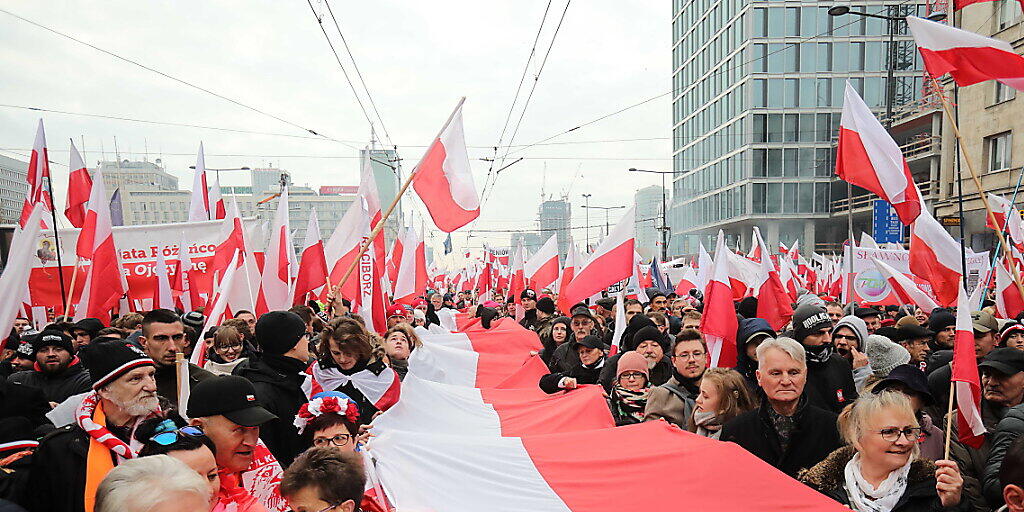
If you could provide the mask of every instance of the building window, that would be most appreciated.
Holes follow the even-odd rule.
[[[1007,86],[997,81],[993,81],[994,87],[994,93],[993,104],[996,104],[1011,100],[1015,98],[1015,89]]]
[[[990,136],[985,139],[985,151],[987,152],[986,159],[988,163],[988,172],[994,172],[1008,169],[1010,167],[1011,149],[1011,132],[1005,132],[1000,134]]]
[[[1017,0],[999,0],[995,2],[997,30],[1002,30],[1018,22],[1021,13],[1021,9]]]

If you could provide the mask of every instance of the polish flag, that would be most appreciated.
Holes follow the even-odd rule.
[[[909,225],[921,213],[921,198],[908,166],[898,146],[847,80],[845,92],[845,99],[840,124],[838,148],[836,158],[836,171],[841,179],[875,193],[881,198],[891,203],[902,223]]]
[[[778,270],[768,256],[761,259],[760,266],[759,280],[753,288],[757,290],[754,295],[758,298],[757,317],[765,319],[774,331],[779,331],[789,322],[793,315],[793,310],[791,304],[792,299],[787,292],[780,279]],[[754,242],[762,254],[769,254],[767,247],[761,236],[759,229],[756,225],[753,229],[754,233]]]
[[[908,277],[887,264],[872,257],[872,260],[876,267],[885,277],[888,283],[893,289],[902,304],[914,304],[919,307],[927,314],[939,306],[931,296],[921,289]]]
[[[402,430],[422,433],[443,432],[452,435],[471,437],[487,436],[492,437],[529,435],[589,430],[615,427],[602,387],[596,385],[584,386],[572,392],[549,395],[538,389],[536,379],[531,387],[517,389],[477,388],[434,382],[409,373],[402,383],[402,399],[384,415],[374,420],[374,431]]]
[[[1024,297],[1021,296],[1019,289],[1004,264],[997,264],[994,270],[995,274],[996,290],[995,300],[997,312],[1001,318],[1016,318],[1024,309]],[[984,287],[987,280],[977,286]]]
[[[174,309],[174,303],[169,275],[165,257],[163,253],[164,248],[158,246],[154,272],[156,280],[156,286],[154,287],[153,304],[153,308]]]
[[[634,237],[635,227],[635,207],[630,207],[616,225],[602,241],[588,260],[559,294],[559,303],[561,311],[568,311],[571,306],[597,293],[611,285],[630,277],[634,273],[635,241]]]
[[[199,149],[195,168],[193,186],[189,209],[188,221],[204,221],[215,218],[210,215],[209,202],[210,199],[205,167],[205,159],[203,145],[201,141]]]
[[[918,277],[929,282],[940,306],[949,307],[955,305],[957,290],[960,285],[962,264],[960,248],[957,243],[930,213],[924,210],[911,227],[909,262],[911,272]]]
[[[293,304],[298,305],[304,304],[306,295],[326,285],[328,272],[323,241],[320,234],[318,218],[316,210],[312,208],[306,232],[304,244],[300,259],[295,285]]]
[[[399,269],[403,256],[403,241],[407,235],[405,226],[399,226],[398,233],[394,241],[390,252],[387,257],[386,266],[386,271],[389,282],[393,285],[397,282]]]
[[[361,244],[370,233],[369,220],[366,210],[365,201],[356,200],[351,204],[325,245],[325,258],[330,269],[328,285],[324,292],[325,296],[330,287],[337,285],[358,254]],[[356,300],[358,296],[359,286],[358,280],[350,276],[341,287],[338,295],[352,301]]]
[[[114,241],[109,206],[106,199],[104,182],[101,169],[97,169],[95,174],[85,220],[76,245],[76,256],[91,261],[87,275],[87,279],[75,316],[99,318],[105,325],[110,323],[110,311],[126,292],[120,263]]]
[[[237,202],[233,200],[230,215],[225,217],[221,224],[221,242],[214,248],[214,256],[211,262],[211,271],[216,274],[223,274],[237,249],[241,254],[236,263],[240,264],[245,253],[246,245],[245,236],[242,221]]]
[[[294,252],[290,237],[288,213],[289,209],[288,191],[286,186],[280,196],[270,235],[270,240],[265,253],[265,261],[262,274],[260,291],[257,301],[257,314],[286,309],[291,305],[291,296],[289,292],[291,271],[294,260]]]
[[[408,249],[403,250],[401,260],[397,261],[398,267],[397,279],[394,283],[394,297],[393,302],[403,304],[412,305],[417,299],[425,293],[426,281],[425,250],[419,235],[414,228],[410,226],[404,229],[405,240],[401,244]]]
[[[909,15],[906,20],[929,74],[936,78],[949,73],[958,86],[966,86],[988,80],[996,80],[1017,90],[1024,90],[1024,57],[1016,53],[1011,45],[1005,41],[987,37],[940,23]]]
[[[697,280],[696,273],[692,267],[687,266],[684,270],[682,276],[676,286],[675,293],[679,296],[684,297],[688,296],[691,289],[700,289],[696,282]]]
[[[736,336],[738,325],[733,300],[733,291],[729,282],[729,256],[731,252],[726,245],[724,233],[720,230],[717,240],[715,256],[708,283],[704,291],[704,309],[699,330],[704,336],[711,355],[711,367],[735,367],[737,363],[737,353]]]
[[[214,173],[213,181],[208,194],[208,201],[207,206],[210,216],[210,220],[218,220],[226,218],[226,206],[222,195],[218,175]]]
[[[530,357],[530,351],[540,351],[542,346],[537,335],[521,326],[509,317],[493,324],[489,331],[479,327],[479,320],[475,318],[471,326],[459,332],[448,334],[420,334],[423,345],[415,349],[409,359],[409,373],[431,381],[469,387],[489,388],[498,385],[523,366]]]
[[[612,336],[611,345],[609,355],[616,355],[620,350],[622,340],[627,324],[625,313],[625,290],[620,288],[616,296],[615,308],[614,329]]]
[[[87,203],[91,192],[92,180],[80,154],[72,139],[70,147],[70,171],[66,205],[64,212],[65,216],[74,227],[81,228],[84,224],[87,208]]]
[[[413,187],[423,202],[437,227],[446,232],[452,232],[477,218],[480,213],[480,203],[474,183],[464,137],[462,114],[463,97],[458,104],[438,136],[427,150],[419,164],[414,170]]]
[[[510,274],[508,294],[512,299],[515,306],[513,315],[517,322],[524,318],[525,311],[522,305],[522,299],[521,294],[527,287],[524,267],[526,258],[524,249],[521,242],[518,242],[510,256]]]
[[[192,311],[203,305],[204,302],[198,293],[198,287],[193,288],[191,285],[193,274],[193,267],[189,253],[189,245],[185,239],[185,232],[182,230],[181,240],[178,246],[178,250],[176,268],[177,270],[171,282],[172,295],[174,296],[176,306],[180,307],[184,312]]]
[[[786,252],[787,256],[791,259],[797,259],[800,257],[799,246],[799,240],[795,240],[791,248]]]
[[[599,512],[675,510],[680,508],[679,496],[686,496],[686,510],[734,511],[755,509],[761,512],[792,511],[798,502],[801,509],[825,512],[848,510],[826,496],[787,476],[734,443],[725,443],[684,432],[662,420],[620,427],[509,437],[486,435],[452,435],[447,431],[413,432],[415,422],[404,421],[387,429],[379,429],[375,420],[370,452],[375,459],[375,468],[392,501],[409,510],[442,510],[450,512],[472,512],[495,509],[524,511]],[[684,460],[698,471],[679,471],[677,460]],[[614,471],[609,468],[630,468],[630,471]],[[582,391],[577,389],[562,396],[569,396]]]
[[[365,367],[361,370],[351,373],[343,373],[336,368],[325,368],[314,362],[311,366],[312,372],[313,386],[319,386],[323,389],[333,390],[350,384],[363,394],[366,399],[381,411],[385,411],[398,402],[401,395],[401,381],[397,373],[391,368],[386,366],[375,371]],[[415,349],[419,351],[422,347]]]
[[[1024,221],[1021,216],[1020,211],[1014,207],[1012,203],[1004,198],[990,193],[987,198],[993,209],[993,214],[997,225],[993,225],[991,217],[987,217],[987,227],[995,230],[1008,232],[1013,243],[1018,249],[1024,246]]]
[[[955,382],[955,393],[958,412],[957,416],[959,441],[975,448],[981,447],[987,431],[981,416],[981,387],[976,355],[973,326],[971,316],[972,306],[968,301],[967,293],[957,280],[958,293],[956,302],[957,308],[951,381]]]
[[[23,205],[19,222],[19,226],[23,228],[35,205],[41,203],[48,213],[53,209],[52,200],[49,190],[49,184],[50,172],[47,148],[42,118],[38,124],[37,131],[27,170],[27,180],[29,187],[28,194]],[[41,217],[41,222],[46,223],[45,218]]]
[[[206,333],[213,327],[220,325],[227,310],[230,296],[240,280],[236,279],[240,251],[234,250],[225,271],[220,280],[214,288],[215,292],[209,302],[211,306],[204,312],[206,316],[206,322],[201,332]],[[196,343],[190,356],[190,362],[200,367],[205,366],[207,347],[204,343]]]
[[[779,244],[778,254],[782,255],[787,254],[789,250],[785,244],[780,241]]]
[[[710,280],[713,264],[712,258],[704,247],[702,242],[699,242],[698,256],[695,260],[696,264],[697,280],[694,284],[696,284],[699,290],[704,290]]]
[[[538,290],[548,287],[557,280],[559,272],[559,262],[558,255],[557,234],[553,234],[541,248],[525,262],[524,266],[525,276],[533,289]]]
[[[32,268],[32,261],[36,258],[37,244],[42,228],[41,220],[45,212],[45,208],[33,208],[29,215],[25,220],[24,228],[14,230],[5,267],[0,275],[0,297],[28,297],[29,279]],[[9,333],[13,327],[15,318],[20,315],[21,301],[15,300],[0,301],[0,332]],[[3,343],[9,337],[5,336],[0,339],[0,351],[4,348]]]
[[[532,390],[539,389],[537,386],[540,378],[550,373],[550,370],[547,365],[538,355],[530,357],[521,367],[494,387],[496,389],[528,389]]]

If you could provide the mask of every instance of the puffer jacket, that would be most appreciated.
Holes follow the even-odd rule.
[[[936,492],[935,464],[927,460],[920,459],[911,463],[906,490],[891,512],[913,512],[964,511],[969,510],[966,505],[966,500],[962,499],[960,504],[950,507],[943,507]],[[815,466],[800,473],[798,479],[823,494],[846,506],[851,505],[845,486],[845,467],[857,452],[852,446],[846,446],[836,450]]]
[[[576,379],[577,385],[592,384],[597,384],[599,376],[604,366],[608,365],[608,361],[606,357],[602,357],[594,366],[588,367],[580,363],[566,372],[557,372],[542,376],[539,381],[539,387],[545,392],[549,394],[553,394],[563,390],[558,385],[562,378],[567,377]]]
[[[1008,409],[1004,417],[998,422],[995,433],[991,438],[991,447],[984,472],[983,479],[983,494],[989,505],[994,508],[1003,504],[1003,488],[1000,483],[999,472],[1008,449],[1012,442],[1024,433],[1024,403]]]

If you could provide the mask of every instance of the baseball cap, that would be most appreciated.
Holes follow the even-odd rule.
[[[187,415],[192,418],[222,415],[236,424],[247,427],[259,426],[278,417],[265,409],[257,397],[255,389],[251,382],[243,377],[231,375],[224,375],[208,378],[198,383],[192,388],[187,407]]]
[[[857,307],[854,311],[854,316],[862,319],[867,317],[876,316],[880,316],[880,313],[877,309],[869,307]]]
[[[571,312],[571,317],[584,316],[592,320],[594,319],[593,315],[590,309],[584,304],[580,303],[572,307]]]
[[[986,333],[998,330],[998,322],[992,314],[984,311],[975,311],[971,313],[971,317],[974,331],[981,333]]]
[[[1006,375],[1012,375],[1024,371],[1024,351],[1014,348],[1003,347],[992,350],[985,358],[985,360],[978,365],[979,369],[988,368],[995,370]]]
[[[605,345],[601,339],[594,335],[587,335],[583,339],[575,341],[576,345],[581,345],[585,346],[589,348],[605,348]]]
[[[903,364],[895,367],[891,370],[888,376],[878,382],[872,389],[873,394],[878,394],[885,390],[890,388],[895,385],[901,384],[911,391],[920,396],[925,405],[930,405],[935,402],[934,398],[929,389],[926,376],[923,371],[911,364]]]

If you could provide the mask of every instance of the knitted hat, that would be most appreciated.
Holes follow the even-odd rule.
[[[542,297],[537,301],[536,308],[538,310],[549,315],[554,314],[555,310],[556,310],[554,301],[549,297]]]
[[[537,296],[535,291],[531,289],[527,288],[522,291],[520,295],[520,299],[527,299],[536,300]]]
[[[934,332],[939,332],[956,323],[956,318],[954,314],[948,310],[942,309],[935,309],[929,317],[927,328]]]
[[[20,358],[34,360],[34,350],[31,342],[27,341],[22,341],[17,347],[14,358]]]
[[[627,351],[622,354],[619,359],[617,364],[616,379],[617,381],[623,373],[634,371],[642,373],[649,379],[649,371],[646,359],[641,355],[634,351]]]
[[[736,312],[745,318],[753,318],[757,317],[758,301],[756,297],[751,296],[741,299],[736,306]]]
[[[825,304],[823,299],[812,293],[809,292],[798,295],[796,302],[797,308],[807,305],[824,307]]]
[[[104,328],[102,321],[96,318],[84,318],[74,324],[74,330],[83,330],[87,332],[90,337],[95,337],[99,330]]]
[[[881,377],[886,377],[897,366],[909,363],[911,357],[907,349],[900,345],[883,336],[875,335],[869,335],[866,342],[864,351],[868,358],[870,364],[875,375]]]
[[[666,337],[657,327],[651,326],[647,326],[638,330],[629,341],[625,348],[631,351],[635,350],[642,342],[651,340],[655,341],[661,346],[664,353],[668,354],[670,350],[669,341]]]
[[[61,348],[74,355],[75,351],[71,338],[63,331],[52,329],[48,329],[40,333],[32,342],[33,356],[42,349],[49,346],[55,346]]]
[[[82,349],[86,356],[82,360],[93,379],[92,389],[96,390],[105,386],[131,370],[144,366],[155,366],[155,362],[144,353],[139,347],[126,341],[118,340],[91,344]]]
[[[198,311],[193,311],[183,314],[181,318],[184,325],[191,327],[197,331],[201,331],[204,325],[205,319],[204,315]]]
[[[823,329],[832,329],[832,323],[824,307],[813,304],[805,304],[798,307],[794,312],[792,320],[794,337],[797,341],[802,342],[806,337],[815,333]]]
[[[255,337],[258,345],[264,353],[280,355],[287,352],[297,345],[299,341],[306,333],[306,324],[297,314],[289,311],[271,311],[261,316],[258,320],[255,327]]]

